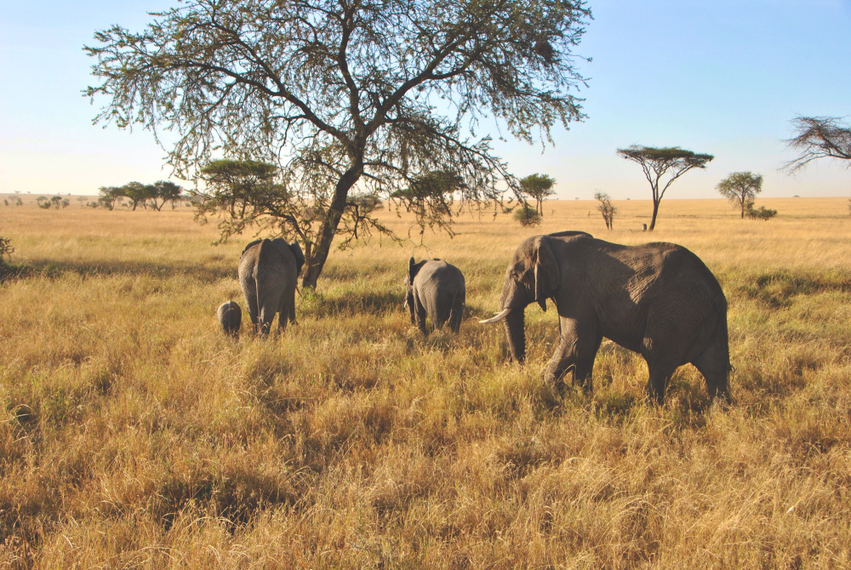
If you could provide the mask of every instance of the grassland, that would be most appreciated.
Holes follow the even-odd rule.
[[[653,236],[639,231],[651,209],[645,201],[619,202],[614,231],[607,232],[592,202],[546,202],[544,226],[523,230],[507,216],[461,219],[454,239],[426,232],[423,246],[378,240],[331,256],[316,293],[296,298],[300,325],[265,342],[245,332],[236,342],[222,335],[215,320],[215,308],[227,298],[242,302],[235,276],[238,256],[247,238],[214,247],[215,226],[194,224],[190,210],[133,212],[0,206],[0,235],[12,238],[19,271],[0,283],[0,566],[19,568],[851,568],[851,219],[844,199],[759,199],[780,214],[769,222],[741,220],[723,200],[665,201]],[[564,229],[580,229],[615,242],[674,241],[694,250],[718,276],[729,302],[733,406],[711,405],[698,372],[683,366],[672,381],[665,407],[652,407],[642,400],[647,368],[638,356],[605,342],[596,361],[594,395],[571,391],[554,400],[539,379],[558,332],[554,310],[527,309],[528,364],[509,364],[501,327],[474,323],[496,309],[505,264],[521,238]],[[460,334],[438,333],[422,339],[402,311],[404,270],[409,257],[443,257],[465,271],[469,309]],[[405,233],[409,222],[387,213],[387,222]]]

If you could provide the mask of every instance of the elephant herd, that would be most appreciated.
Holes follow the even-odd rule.
[[[589,393],[592,389],[592,374],[595,357],[604,337],[644,357],[649,371],[647,390],[650,400],[662,404],[669,379],[677,368],[690,362],[703,375],[711,398],[730,399],[727,380],[730,369],[726,298],[716,278],[694,252],[672,243],[652,243],[636,246],[625,246],[596,239],[584,232],[569,231],[528,238],[518,246],[506,270],[498,314],[479,323],[503,322],[512,360],[522,364],[525,359],[524,310],[530,303],[538,303],[545,311],[547,299],[553,302],[559,317],[559,343],[544,372],[544,380],[555,389],[562,390],[567,373]],[[299,245],[279,239],[254,241],[246,246],[240,258],[238,276],[255,332],[267,336],[276,313],[279,317],[279,330],[285,331],[288,321],[295,322],[294,297],[297,277],[305,260]],[[458,332],[463,316],[466,292],[464,276],[458,268],[440,259],[416,261],[410,258],[405,278],[405,304],[413,324],[426,335],[426,317],[437,330],[447,323],[451,331]],[[241,308],[232,300],[218,307],[218,318],[226,334],[237,335],[241,324]]]

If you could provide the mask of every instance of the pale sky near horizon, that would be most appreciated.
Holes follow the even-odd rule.
[[[556,178],[559,199],[590,199],[598,189],[617,199],[648,199],[649,187],[638,166],[617,157],[616,149],[635,144],[680,147],[716,156],[705,170],[690,172],[672,186],[666,198],[717,198],[716,184],[731,172],[747,170],[765,175],[763,196],[851,196],[851,170],[840,161],[818,161],[793,178],[777,169],[796,155],[782,142],[792,134],[790,122],[797,115],[851,117],[851,0],[590,0],[594,16],[576,53],[593,61],[581,63],[581,72],[590,80],[580,93],[588,119],[555,132],[555,144],[543,148],[518,142],[496,143],[496,149],[518,177],[540,171]],[[116,23],[138,32],[151,18],[145,14],[175,4],[169,0],[68,3],[49,0],[25,2],[0,0],[0,118],[0,192],[96,194],[100,186],[120,185],[133,180],[149,183],[170,176],[163,159],[164,153],[149,132],[91,125],[97,109],[80,93],[96,80],[90,74],[91,60],[81,51],[84,44],[94,44],[93,33]]]

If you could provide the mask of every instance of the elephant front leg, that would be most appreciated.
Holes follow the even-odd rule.
[[[545,375],[545,382],[561,390],[564,385],[564,377],[572,368],[574,382],[578,383],[586,393],[590,393],[593,388],[592,380],[594,361],[602,339],[594,330],[582,330],[579,335],[579,328],[576,322],[569,319],[562,319],[560,323],[561,337],[559,345],[549,363]]]
[[[576,364],[576,338],[570,335],[562,335],[559,344],[549,362],[544,373],[544,380],[546,384],[559,393],[563,391],[564,387],[564,377]]]

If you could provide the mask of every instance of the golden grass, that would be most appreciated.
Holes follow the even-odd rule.
[[[851,227],[845,199],[759,199],[780,214],[769,222],[741,220],[723,200],[663,201],[657,232],[642,233],[650,207],[645,201],[619,201],[614,231],[608,233],[592,202],[546,202],[543,227],[523,230],[508,217],[464,217],[454,239],[427,232],[422,246],[377,240],[331,256],[316,293],[296,299],[300,325],[265,342],[245,332],[238,341],[224,337],[215,320],[215,308],[230,297],[244,304],[235,278],[238,255],[247,238],[215,247],[216,227],[195,225],[188,209],[158,213],[1,206],[0,235],[13,239],[14,263],[26,267],[0,287],[0,567],[433,568],[839,568],[851,566]],[[679,242],[699,254],[716,273],[729,299],[734,406],[709,405],[701,377],[689,366],[677,371],[663,408],[643,402],[646,368],[641,358],[606,341],[597,359],[593,396],[574,390],[555,401],[539,378],[558,331],[554,311],[527,310],[528,364],[509,365],[501,327],[479,327],[474,320],[496,309],[505,263],[524,236],[575,228],[624,244],[658,240]],[[404,268],[410,255],[443,257],[465,271],[469,308],[459,336],[439,332],[422,339],[402,310]],[[386,222],[403,231],[410,221],[385,212]]]

